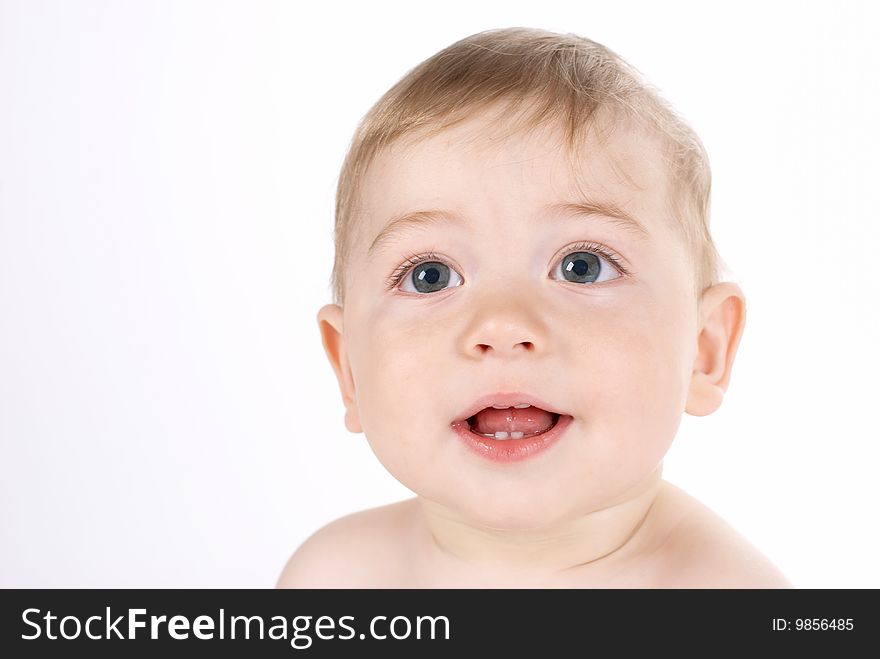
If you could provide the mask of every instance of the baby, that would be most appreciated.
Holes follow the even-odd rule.
[[[745,324],[745,298],[737,284],[720,280],[721,263],[709,232],[710,168],[700,139],[637,72],[608,48],[577,35],[516,28],[483,32],[457,42],[414,68],[379,100],[359,126],[338,179],[334,300],[317,314],[324,348],[338,380],[349,432],[364,433],[378,459],[416,497],[340,518],[314,533],[291,557],[278,580],[278,587],[596,587],[603,588],[792,587],[782,572],[709,509],[661,477],[663,459],[685,413],[703,417],[720,407]]]

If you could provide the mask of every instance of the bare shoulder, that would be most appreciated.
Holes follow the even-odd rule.
[[[669,511],[674,511],[674,520],[658,554],[662,572],[666,575],[662,580],[664,586],[679,588],[792,588],[790,581],[767,557],[716,513],[676,486],[666,483],[668,487],[666,504]]]
[[[327,524],[307,538],[286,562],[275,588],[352,588],[390,585],[396,581],[396,573],[400,566],[400,555],[405,547],[416,500],[415,498],[353,513]]]

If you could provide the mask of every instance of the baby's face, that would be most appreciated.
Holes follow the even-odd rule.
[[[668,182],[651,137],[619,129],[605,146],[591,145],[582,172],[585,192],[594,201],[612,203],[643,226],[644,233],[613,218],[575,213],[558,205],[582,200],[567,164],[561,131],[508,135],[484,114],[417,145],[397,144],[377,157],[365,181],[358,238],[348,267],[343,342],[352,395],[346,422],[350,430],[363,430],[378,458],[399,481],[416,493],[478,523],[497,528],[526,528],[559,522],[603,508],[653,474],[671,443],[684,412],[696,351],[698,305],[692,293],[693,265],[665,216]],[[525,392],[571,417],[568,427],[552,444],[524,459],[502,462],[506,444],[492,454],[462,439],[452,426],[479,398],[498,392]],[[374,243],[393,217],[431,209],[459,219],[411,222]],[[415,269],[406,264],[408,257],[433,253]],[[632,184],[615,169],[615,163],[630,175]]]

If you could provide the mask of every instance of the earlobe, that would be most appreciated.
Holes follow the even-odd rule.
[[[731,282],[723,282],[707,289],[703,294],[700,306],[700,328],[696,354],[685,411],[693,416],[706,416],[719,408],[731,377],[734,359],[744,330],[746,310],[745,298],[739,286]]]
[[[350,432],[357,433],[362,432],[356,401],[356,391],[345,345],[345,340],[343,328],[343,310],[341,306],[334,304],[327,304],[318,311],[317,319],[324,349],[336,376],[345,407],[345,425]]]

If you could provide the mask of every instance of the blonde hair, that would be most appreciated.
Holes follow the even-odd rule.
[[[456,42],[417,65],[383,95],[363,118],[356,130],[341,169],[337,187],[335,223],[335,260],[331,280],[334,303],[345,304],[345,267],[350,255],[361,182],[378,152],[403,136],[423,138],[436,134],[487,107],[506,102],[504,116],[523,110],[525,126],[530,129],[551,122],[562,122],[571,157],[576,162],[588,132],[600,127],[599,117],[629,120],[661,136],[661,156],[669,169],[671,186],[667,199],[667,212],[694,260],[695,294],[719,281],[722,264],[709,231],[711,173],[707,154],[697,135],[637,70],[608,48],[584,37],[528,28],[508,28],[480,32]]]

